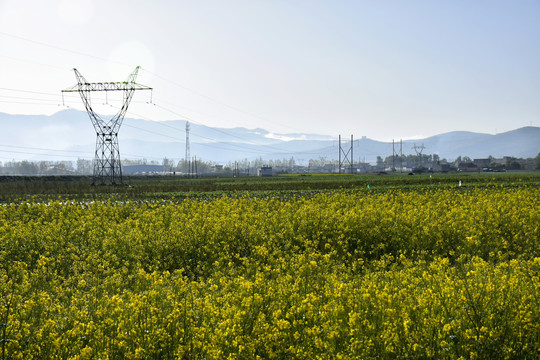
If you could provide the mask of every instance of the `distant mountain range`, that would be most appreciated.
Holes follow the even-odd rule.
[[[293,156],[299,164],[322,157],[337,159],[339,152],[337,134],[326,136],[305,133],[277,134],[261,129],[231,128],[213,128],[202,125],[191,123],[190,140],[190,154],[200,159],[219,163],[247,159],[288,159]],[[92,159],[95,146],[96,135],[86,112],[75,110],[62,110],[50,116],[34,115],[15,115],[0,113],[0,124],[2,131],[0,142],[0,161],[8,161],[12,159],[43,160],[75,160],[79,158]],[[422,139],[402,141],[403,155],[414,154],[413,144],[424,145],[423,154],[438,154],[440,158],[452,160],[460,156],[478,158],[512,156],[525,158],[534,157],[540,152],[540,127],[526,127],[495,135],[460,131],[451,132]],[[119,134],[120,152],[123,158],[134,159],[161,160],[166,157],[177,161],[185,157],[186,143],[185,120],[158,122],[137,119],[125,118]],[[354,159],[374,163],[377,156],[392,156],[392,143],[373,140],[355,134],[353,153]],[[347,151],[350,146],[350,138],[348,133],[342,140],[342,147]],[[400,143],[395,142],[395,152],[400,153]]]

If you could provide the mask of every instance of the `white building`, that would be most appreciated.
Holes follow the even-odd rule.
[[[258,169],[258,176],[267,177],[269,177],[273,175],[272,167],[268,166],[264,166]]]

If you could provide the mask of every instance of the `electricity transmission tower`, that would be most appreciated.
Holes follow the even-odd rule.
[[[73,69],[78,82],[77,84],[70,88],[61,92],[77,92],[79,93],[94,127],[97,136],[93,172],[93,186],[97,183],[102,184],[122,184],[122,173],[118,141],[118,133],[127,110],[135,90],[152,90],[152,88],[135,83],[140,67],[138,65],[125,81],[121,82],[108,82],[90,83],[79,73],[77,69]],[[104,120],[92,109],[90,93],[97,91],[103,92],[116,91],[123,91],[123,104],[118,113],[108,120]]]
[[[190,125],[189,121],[186,121],[186,125],[185,129],[186,135],[186,145],[185,154],[185,158],[187,161],[190,157],[190,139],[189,135],[190,131]]]
[[[187,172],[189,176],[191,173],[191,167],[190,148],[190,140],[189,136],[190,130],[190,125],[189,121],[186,121],[186,125],[185,129],[186,135],[186,141],[185,158],[185,162],[187,166],[188,171]]]
[[[424,144],[423,143],[419,146],[416,145],[416,142],[413,147],[418,157],[419,166],[423,165],[422,164],[422,152],[425,148]]]
[[[351,139],[350,148],[346,151],[342,148],[341,135],[339,135],[339,160],[338,158],[339,166],[338,171],[341,175],[341,170],[344,166],[346,162],[349,164],[350,172],[352,174],[354,173],[353,168],[353,135],[351,135]],[[342,160],[342,156],[343,154],[343,158]]]

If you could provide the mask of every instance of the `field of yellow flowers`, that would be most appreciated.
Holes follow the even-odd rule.
[[[354,190],[323,192],[308,197],[298,196],[285,200],[270,196],[232,195],[206,200],[119,201],[113,199],[98,201],[15,201],[0,206],[0,359],[352,359],[394,359],[400,357],[430,359],[539,359],[540,353],[540,192],[535,186],[492,186],[477,188],[414,189],[377,192]]]

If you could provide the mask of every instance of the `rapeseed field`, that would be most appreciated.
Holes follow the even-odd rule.
[[[284,199],[269,196],[231,195],[205,200],[120,201],[113,199],[94,201],[14,201],[0,206],[0,355],[2,359],[393,359],[398,358],[445,359],[539,359],[540,355],[540,193],[535,186],[491,186],[486,187],[391,190],[380,192],[358,191],[330,191]]]

